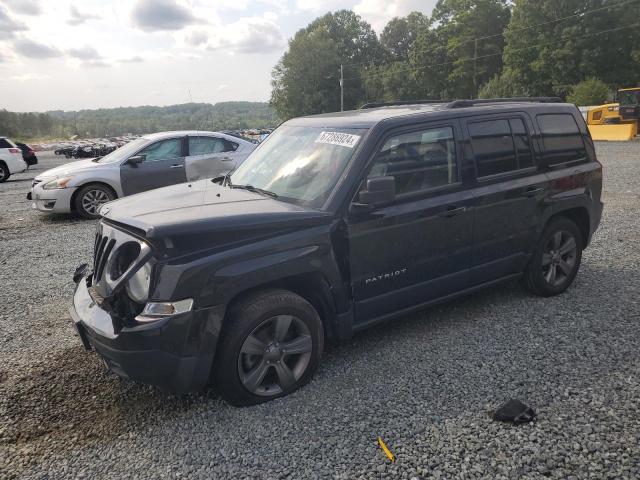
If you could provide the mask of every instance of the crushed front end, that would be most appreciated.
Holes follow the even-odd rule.
[[[181,392],[200,390],[208,383],[223,314],[218,307],[200,308],[193,299],[153,298],[153,291],[163,267],[154,254],[154,248],[142,235],[102,220],[96,234],[92,273],[87,273],[88,268],[78,270],[73,278],[77,283],[70,312],[77,331],[86,348],[93,348],[104,360],[109,369],[123,377],[154,385],[166,390]]]

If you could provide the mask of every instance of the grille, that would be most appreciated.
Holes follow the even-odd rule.
[[[128,279],[129,275],[150,258],[151,250],[148,244],[139,240],[128,233],[100,221],[94,241],[94,249],[92,283],[101,297],[106,299],[110,298],[113,292],[121,284]]]
[[[97,232],[95,241],[94,254],[93,275],[96,283],[101,280],[108,259],[116,243],[115,239],[103,236],[98,233]]]

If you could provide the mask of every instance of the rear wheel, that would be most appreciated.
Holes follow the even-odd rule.
[[[222,397],[230,403],[237,406],[253,405],[289,394],[307,382],[317,368],[323,347],[324,337],[322,323],[315,309],[303,298],[289,291],[272,289],[256,294],[231,308],[219,345],[214,368],[214,378],[216,386]]]
[[[81,188],[76,195],[74,201],[76,210],[79,215],[85,218],[94,219],[99,217],[98,210],[101,205],[110,201],[114,200],[116,196],[111,189],[103,185],[97,184],[90,184]]]
[[[575,223],[568,218],[560,217],[553,220],[548,224],[543,233],[523,277],[525,287],[534,294],[547,297],[560,294],[568,288],[574,280],[580,266],[583,247],[583,240],[579,229]]]
[[[7,166],[4,162],[0,162],[0,183],[5,182],[10,176],[10,172]]]

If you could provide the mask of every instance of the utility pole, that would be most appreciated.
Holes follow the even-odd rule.
[[[340,67],[340,95],[341,111],[344,111],[344,85],[343,64],[341,64]]]
[[[477,98],[478,94],[477,72],[477,66],[478,44],[478,38],[476,38],[474,42],[474,68],[473,72],[474,94],[474,98]]]

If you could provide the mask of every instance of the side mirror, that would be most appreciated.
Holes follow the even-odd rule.
[[[366,188],[359,192],[359,205],[372,207],[389,203],[395,199],[395,178],[392,176],[386,176],[384,177],[376,177],[367,179]]]
[[[137,155],[129,158],[126,163],[132,165],[132,166],[136,166],[141,163],[143,163],[146,159],[146,155]]]

